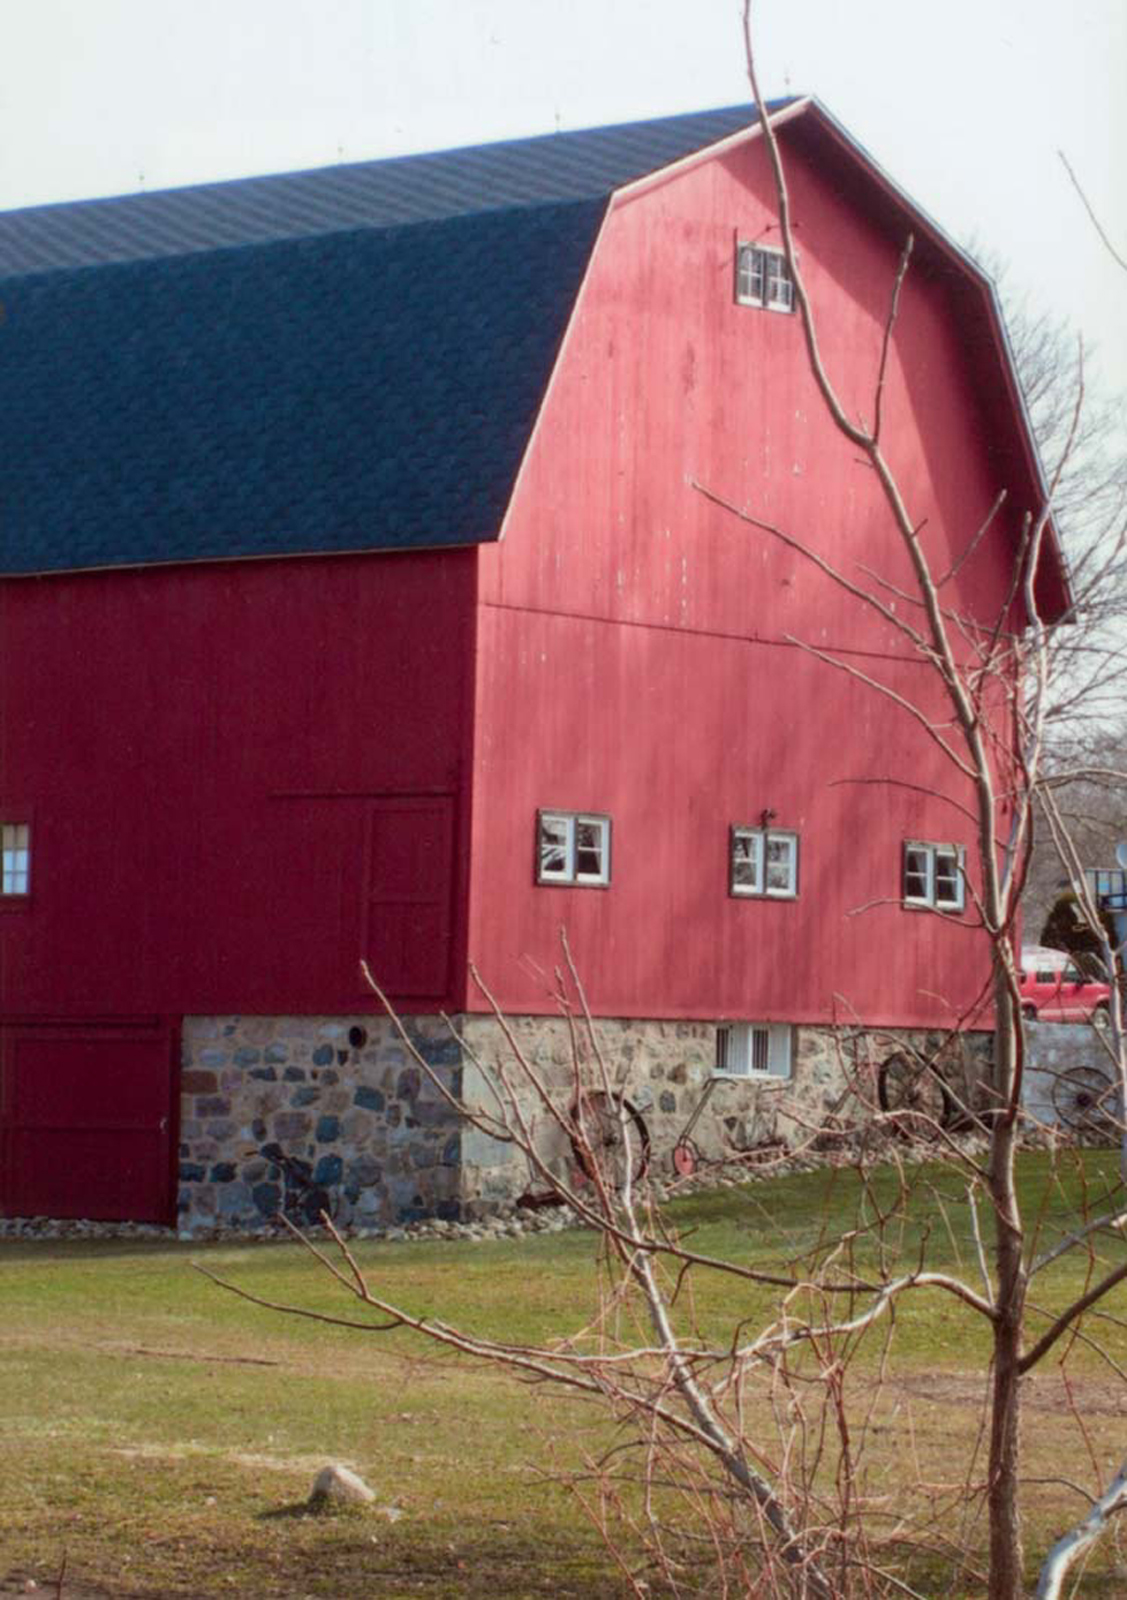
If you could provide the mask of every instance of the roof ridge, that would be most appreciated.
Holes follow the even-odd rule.
[[[419,221],[600,197],[753,125],[758,111],[746,104],[339,164],[0,211],[0,278],[126,260],[155,259],[236,245],[343,232],[355,228],[386,228]],[[792,102],[769,102],[771,111]]]

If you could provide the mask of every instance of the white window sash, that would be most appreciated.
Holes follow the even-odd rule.
[[[794,303],[793,283],[788,270],[784,251],[738,240],[736,255],[736,302],[740,304],[787,313],[792,312]]]
[[[574,860],[575,818],[569,814],[552,812],[541,812],[539,816],[537,846],[537,870],[538,882],[570,882],[574,873]],[[555,851],[561,847],[553,840],[549,841],[547,831],[549,827],[554,831],[563,826],[563,866],[555,868],[545,866],[544,858],[547,851]]]
[[[798,835],[788,832],[766,832],[764,850],[763,886],[765,894],[779,898],[794,898],[797,892],[797,873]],[[783,846],[785,853],[782,864],[785,865],[786,875],[784,884],[772,884],[770,880],[770,867],[780,865],[779,860],[770,863],[771,846]]]
[[[543,884],[578,884],[586,886],[604,886],[610,883],[610,817],[601,815],[542,810],[537,815],[536,854],[536,882]],[[596,856],[596,869],[581,869],[579,864],[581,853]],[[582,848],[579,843],[579,829],[592,830],[593,836]],[[545,856],[563,854],[560,866],[545,866]]]
[[[965,903],[965,853],[961,848],[937,846],[935,850],[934,864],[934,903],[938,909],[954,911],[963,911]],[[940,898],[939,865],[941,861],[953,865],[954,893],[949,897]]]
[[[25,823],[2,823],[0,827],[0,893],[7,895],[28,895],[30,888],[30,849],[29,826]]]
[[[790,1024],[760,1023],[732,1023],[718,1026],[716,1059],[712,1076],[741,1081],[787,1081],[791,1078],[793,1030]]]
[[[752,896],[762,894],[764,877],[764,848],[762,832],[754,829],[737,827],[731,830],[729,873],[731,894],[738,896]],[[738,881],[737,869],[741,869],[746,881]]]
[[[610,837],[609,818],[600,816],[580,815],[574,819],[575,826],[572,832],[574,876],[576,882],[587,884],[605,884],[609,882],[610,860]],[[595,849],[598,855],[599,865],[597,871],[580,871],[578,863],[578,831],[581,826],[595,830]]]
[[[965,851],[962,846],[946,845],[914,840],[904,842],[902,855],[903,903],[908,906],[920,907],[953,913],[962,912],[965,908]],[[940,889],[940,863],[953,866],[953,873],[944,874],[945,879],[954,878],[954,893],[949,896]],[[924,889],[922,893],[910,893],[908,887],[908,877],[924,877]],[[909,869],[909,856],[917,858],[917,865]]]
[[[738,897],[796,898],[797,894],[799,834],[785,830],[766,830],[734,825],[730,830],[729,855],[729,888],[732,895]],[[772,882],[772,868],[778,878],[780,865],[785,871],[784,882]],[[740,882],[738,869],[751,881]]]

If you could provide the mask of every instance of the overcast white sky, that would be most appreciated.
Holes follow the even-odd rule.
[[[297,168],[730,104],[746,98],[737,0],[33,0],[7,0],[0,74],[0,208]],[[813,92],[948,232],[1009,260],[1012,283],[1075,318],[1108,382],[1127,396],[1127,278],[1102,250],[1055,152],[1064,148],[1121,255],[1127,251],[1127,0],[945,0],[757,0],[758,40],[766,93]]]

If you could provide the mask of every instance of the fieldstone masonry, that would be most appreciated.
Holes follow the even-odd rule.
[[[1113,1116],[1117,1103],[1114,1097],[1114,1064],[1101,1034],[1088,1025],[1033,1022],[1026,1027],[1027,1057],[1022,1103],[1031,1115],[1046,1126],[1082,1131],[1087,1120],[1084,1110],[1085,1101],[1094,1093]],[[1101,1085],[1106,1085],[1107,1099],[1100,1097]]]
[[[328,1193],[335,1216],[348,1226],[460,1215],[460,1124],[435,1086],[412,1059],[387,1018],[261,1017],[190,1017],[183,1022],[179,1210],[182,1231],[214,1225],[259,1226],[283,1209],[297,1221],[316,1210],[319,1190]],[[460,1049],[439,1019],[413,1019],[407,1024],[415,1046],[454,1095],[460,1091]]]
[[[326,1198],[341,1225],[379,1228],[429,1217],[463,1220],[494,1213],[531,1187],[528,1164],[515,1150],[464,1125],[407,1049],[388,1018],[366,1017],[187,1017],[183,1023],[179,1212],[181,1230],[188,1233],[215,1225],[259,1227],[283,1209],[296,1220],[312,1217]],[[692,1136],[706,1160],[780,1139],[794,1145],[824,1126],[864,1123],[876,1105],[878,1064],[897,1048],[935,1049],[941,1036],[917,1032],[795,1027],[792,1079],[718,1082]],[[649,1127],[655,1161],[663,1166],[713,1074],[716,1027],[705,1022],[599,1020],[596,1025],[605,1062]],[[488,1084],[493,1062],[513,1059],[497,1022],[489,1016],[455,1018],[466,1052],[438,1017],[404,1018],[411,1042],[450,1092],[495,1111],[498,1103]],[[516,1044],[555,1095],[569,1099],[573,1074],[569,1029],[563,1019],[526,1017],[509,1022]],[[989,1035],[962,1035],[956,1072],[962,1094],[968,1094],[989,1055]],[[521,1101],[535,1122],[532,1094],[522,1089]]]

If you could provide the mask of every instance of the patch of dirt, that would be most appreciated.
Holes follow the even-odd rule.
[[[1060,1377],[1048,1373],[1026,1377],[1023,1388],[1024,1406],[1029,1413],[1070,1414],[1076,1409],[1085,1417],[1096,1415],[1127,1417],[1127,1391],[1121,1383],[1091,1379],[1070,1379],[1067,1386]],[[979,1408],[987,1395],[987,1379],[982,1373],[925,1373],[905,1378],[892,1376],[884,1384],[888,1393],[937,1404]]]

